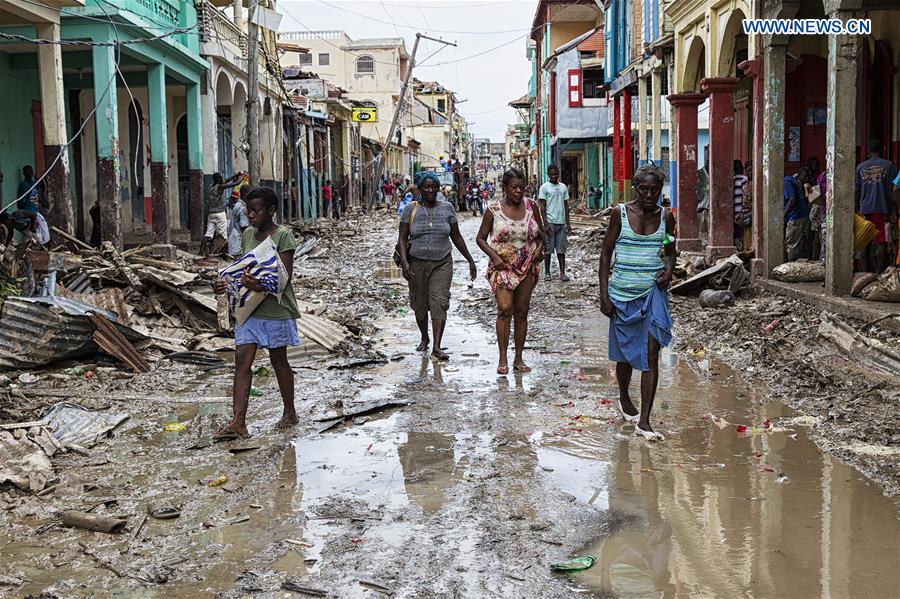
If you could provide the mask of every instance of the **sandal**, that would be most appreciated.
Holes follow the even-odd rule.
[[[621,399],[617,398],[615,402],[616,407],[618,411],[621,416],[625,421],[630,423],[634,423],[638,422],[639,418],[639,414],[631,415],[627,414],[624,410],[621,403]]]
[[[226,429],[220,431],[213,436],[213,441],[218,442],[231,441],[239,439],[244,439],[249,438],[250,434],[242,434],[237,432],[232,429]]]
[[[647,431],[637,426],[635,428],[635,435],[643,438],[648,441],[654,442],[663,441],[666,439],[661,433],[654,431]]]

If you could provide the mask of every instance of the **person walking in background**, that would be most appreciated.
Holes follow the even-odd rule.
[[[333,210],[331,203],[334,196],[334,189],[331,185],[331,181],[329,178],[322,187],[322,200],[323,204],[322,209],[322,216],[326,218],[330,218]]]
[[[740,214],[736,216],[736,224],[740,225],[742,229],[743,245],[743,250],[748,251],[753,248],[752,233],[753,198],[752,161],[747,161],[743,167],[743,172],[746,178],[742,191],[742,205]]]
[[[225,181],[219,172],[212,175],[212,182],[206,196],[207,222],[207,227],[200,249],[200,254],[204,256],[208,255],[211,243],[217,233],[227,240],[228,234],[228,224],[226,212],[226,201],[223,195],[225,190],[236,186],[243,177],[243,173],[239,172]]]
[[[638,422],[634,433],[649,440],[662,440],[663,436],[652,429],[650,418],[658,383],[658,360],[660,348],[668,345],[672,338],[672,323],[668,303],[668,290],[675,265],[674,216],[658,206],[664,178],[663,170],[650,162],[638,168],[633,178],[634,200],[613,210],[603,244],[599,267],[599,279],[601,312],[610,318],[608,352],[609,358],[616,363],[616,377],[619,389],[617,408],[627,422]],[[641,371],[641,403],[639,413],[630,398],[629,386],[634,368]]]
[[[737,249],[740,251],[747,249],[744,246],[743,231],[744,227],[742,219],[743,205],[745,200],[744,195],[745,187],[749,178],[745,175],[744,166],[740,160],[736,159],[734,161],[733,192],[734,242]]]
[[[440,185],[439,177],[431,171],[423,171],[416,174],[415,180],[419,193],[418,201],[408,203],[403,210],[400,220],[397,250],[403,275],[409,284],[410,303],[422,338],[415,351],[426,351],[431,343],[433,360],[446,361],[450,358],[441,346],[449,306],[451,281],[453,274],[452,243],[468,262],[471,281],[477,274],[475,263],[460,232],[455,209],[451,203],[437,198]],[[433,340],[429,339],[428,322],[430,313]]]
[[[704,158],[703,167],[697,171],[697,197],[698,199],[697,210],[699,214],[698,223],[700,236],[704,239],[708,239],[709,203],[709,149],[706,145],[704,153]]]
[[[898,169],[892,162],[881,157],[881,140],[873,139],[868,142],[868,159],[859,164],[856,169],[856,209],[875,226],[877,232],[875,238],[863,252],[859,270],[866,270],[879,274],[885,270],[889,264],[889,249],[892,243],[892,226],[897,218],[897,208],[892,196],[892,182],[898,175]]]
[[[550,277],[552,253],[556,253],[558,259],[560,272],[559,281],[570,281],[566,271],[565,255],[567,247],[567,233],[571,233],[569,210],[569,193],[567,187],[559,181],[560,171],[556,165],[551,164],[547,169],[548,181],[541,186],[538,195],[540,205],[546,243],[545,252],[545,276]]]
[[[511,168],[504,173],[501,182],[502,199],[491,202],[484,214],[477,238],[478,245],[490,260],[487,271],[487,276],[497,304],[496,332],[499,350],[497,373],[503,375],[509,374],[507,353],[512,319],[514,319],[514,370],[523,373],[531,371],[522,358],[526,338],[531,297],[539,278],[540,264],[544,248],[543,223],[539,209],[532,200],[524,197],[528,184],[524,174],[519,169]]]
[[[230,256],[235,257],[242,255],[243,241],[243,233],[250,225],[249,219],[247,213],[245,198],[250,190],[251,186],[245,185],[239,189],[240,196],[236,199],[231,197],[227,205],[228,227],[228,252]]]
[[[406,192],[398,204],[397,212],[398,216],[402,216],[403,212],[408,204],[414,201],[419,192],[417,187],[413,184],[412,184],[407,187]]]

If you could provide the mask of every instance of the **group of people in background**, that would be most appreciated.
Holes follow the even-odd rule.
[[[25,165],[22,169],[22,179],[17,186],[17,197],[5,202],[0,192],[0,226],[2,230],[4,243],[11,241],[22,243],[26,238],[39,245],[44,245],[50,241],[50,231],[44,212],[45,187],[43,183],[35,180],[35,174],[31,165]],[[4,179],[4,175],[0,172],[0,185]]]

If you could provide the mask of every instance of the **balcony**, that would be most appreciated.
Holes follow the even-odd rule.
[[[209,2],[204,1],[197,4],[198,16],[201,24],[200,31],[201,54],[208,56],[215,56],[229,61],[238,66],[243,70],[246,70],[247,49],[247,36],[234,22]]]

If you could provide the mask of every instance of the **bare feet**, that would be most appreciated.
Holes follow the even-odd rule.
[[[499,364],[497,368],[497,373],[501,375],[507,375],[509,372],[509,368],[506,362],[504,361]]]
[[[448,354],[439,348],[435,348],[431,353],[431,357],[439,361],[449,361],[450,358]]]
[[[213,436],[213,441],[224,441],[250,437],[245,424],[233,421],[221,429]]]
[[[417,346],[415,351],[420,352],[425,351],[429,348],[430,344],[430,339],[426,338],[423,338],[418,346]]]
[[[289,429],[295,426],[299,421],[299,419],[296,413],[285,413],[279,421],[274,428],[275,431],[284,431]]]
[[[514,369],[516,372],[525,373],[531,372],[532,369],[523,362],[514,362]]]

